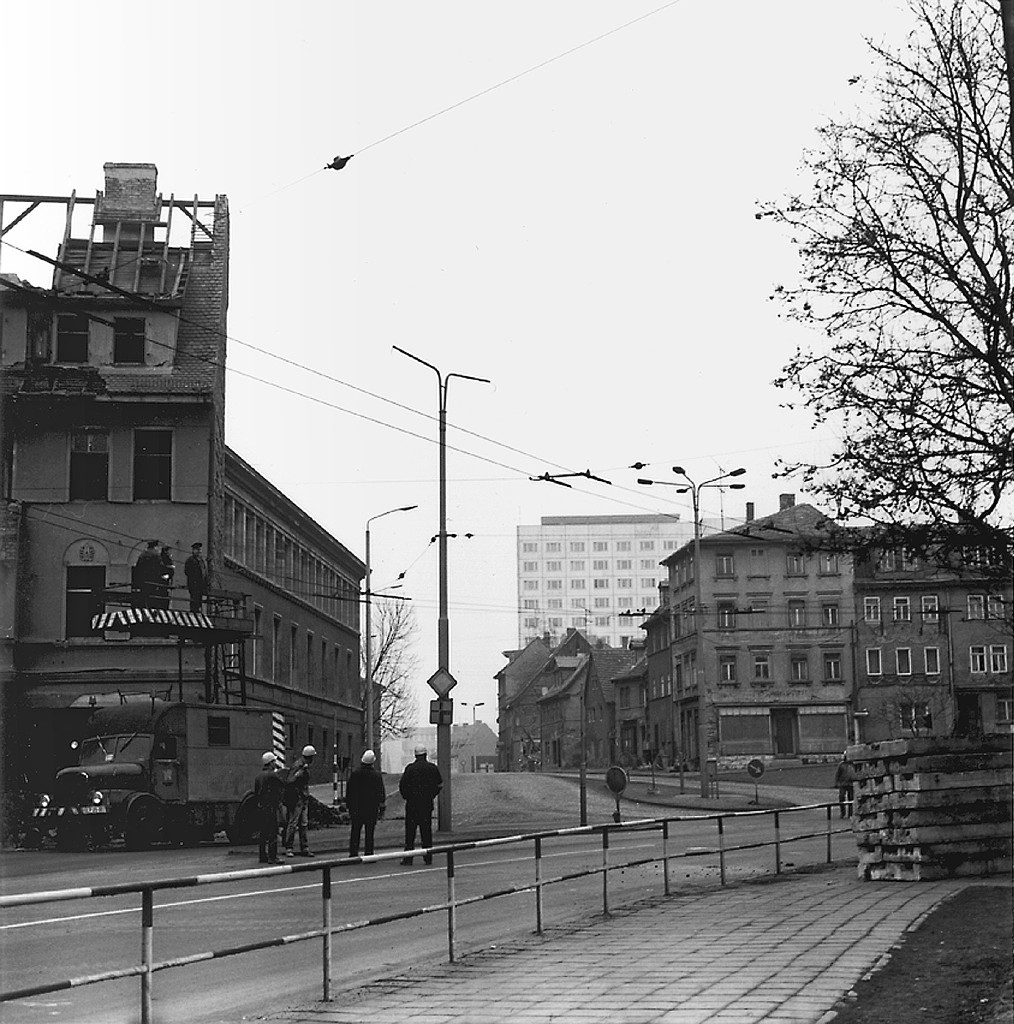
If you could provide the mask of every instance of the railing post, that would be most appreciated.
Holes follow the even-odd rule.
[[[603,888],[603,911],[604,915],[609,915],[608,890],[608,860],[609,832],[608,828],[604,828],[602,834]]]
[[[720,868],[720,882],[722,886],[726,886],[726,869],[724,843],[724,820],[721,816],[717,818]]]
[[[142,891],[142,964],[145,970],[141,977],[141,1024],[151,1024],[152,1019],[153,941],[153,890],[145,887]]]
[[[322,924],[324,932],[322,946],[323,968],[323,1001],[328,1002],[333,998],[332,976],[332,887],[331,870],[328,866],[322,870]]]
[[[670,896],[670,881],[669,868],[668,845],[668,830],[669,822],[665,819],[662,826],[663,864],[664,892],[666,896]]]
[[[454,862],[454,852],[450,849],[447,853],[447,891],[448,913],[448,936],[449,962],[455,962],[455,938],[456,916],[455,891]]]
[[[543,918],[542,843],[541,837],[535,837],[535,860],[536,915],[536,931],[540,936],[543,932]]]
[[[774,810],[773,815],[774,819],[775,843],[776,874],[781,874],[780,844],[780,835],[779,812]]]
[[[832,809],[830,803],[826,808],[827,827],[826,832],[826,863],[831,865],[832,861]]]

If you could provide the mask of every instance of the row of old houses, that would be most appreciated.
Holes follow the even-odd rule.
[[[1014,732],[1011,559],[1009,549],[975,541],[922,545],[917,550],[866,531],[844,530],[814,507],[785,494],[776,513],[756,519],[750,505],[743,525],[704,534],[661,560],[668,577],[659,587],[659,601],[641,623],[644,639],[621,650],[590,642],[578,629],[554,646],[546,636],[505,654],[509,661],[497,675],[500,716],[500,770],[650,761],[693,767],[712,757],[724,767],[777,758],[829,759],[839,757],[847,742],[926,734]]]

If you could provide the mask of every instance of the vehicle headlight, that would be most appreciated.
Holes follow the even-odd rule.
[[[103,803],[103,795],[101,791],[94,791],[91,796],[91,802],[95,805],[99,805]]]
[[[39,795],[38,800],[38,807],[43,808],[48,807],[51,801],[50,795],[44,793]]]

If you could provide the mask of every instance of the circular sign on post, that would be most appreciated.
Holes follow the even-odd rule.
[[[757,759],[752,759],[747,766],[747,770],[751,777],[759,778],[764,774],[765,766],[761,760]]]
[[[628,776],[623,768],[616,766],[612,766],[606,771],[605,779],[607,787],[614,793],[618,795],[624,791],[628,782]]]

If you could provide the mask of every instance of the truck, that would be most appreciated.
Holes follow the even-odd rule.
[[[90,718],[86,738],[76,743],[77,764],[58,771],[51,793],[40,794],[32,816],[38,837],[54,834],[58,849],[71,850],[109,844],[122,838],[128,849],[140,850],[162,841],[191,847],[224,831],[233,844],[249,843],[255,839],[256,816],[252,790],[263,752],[274,751],[282,763],[284,751],[273,750],[273,714],[269,709],[165,701],[151,698],[97,709]]]

